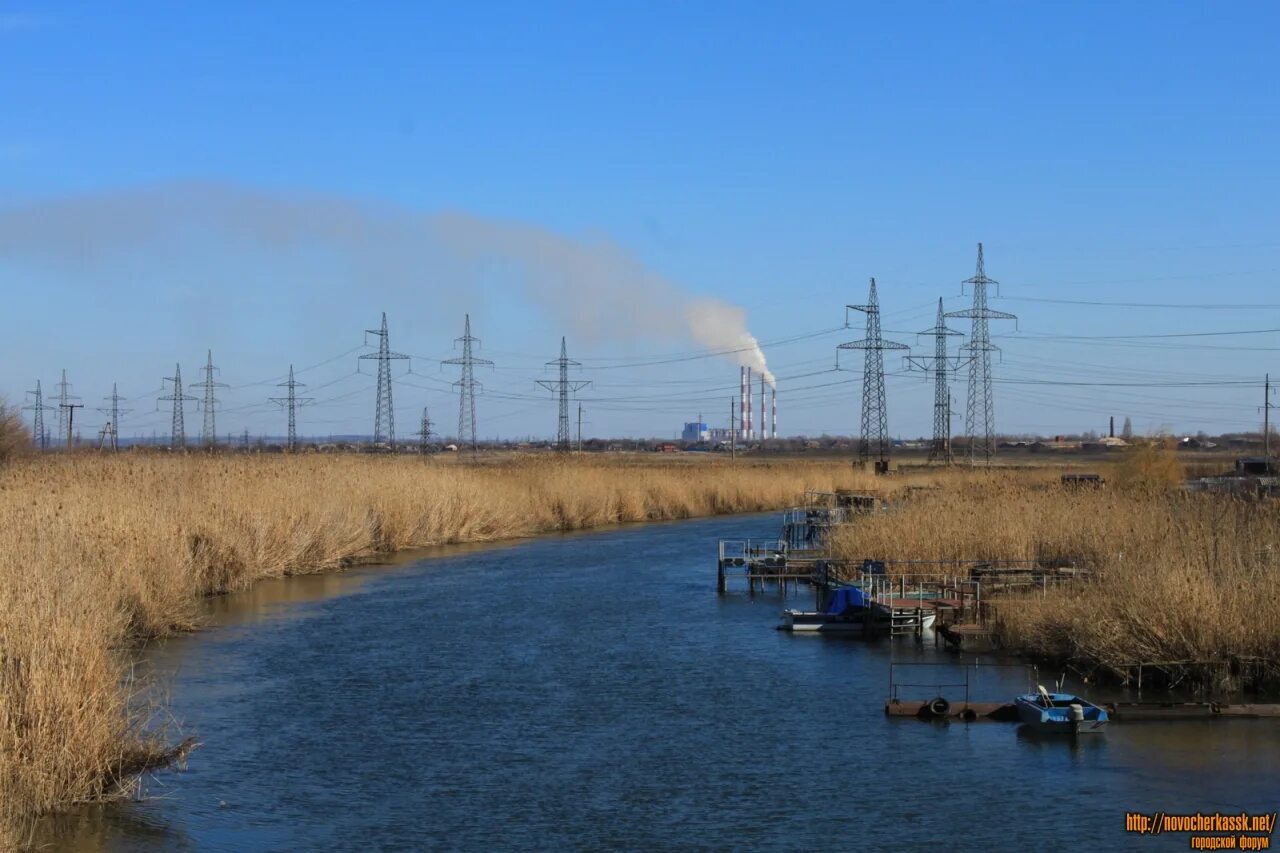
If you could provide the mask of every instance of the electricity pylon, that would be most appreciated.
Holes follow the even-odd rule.
[[[433,424],[429,417],[428,407],[424,405],[421,419],[420,428],[417,434],[419,437],[419,447],[420,453],[425,454],[428,452],[430,438],[432,434],[431,427]]]
[[[174,377],[164,377],[162,382],[172,383],[172,394],[157,396],[157,410],[161,401],[172,401],[172,411],[170,443],[172,449],[185,449],[186,443],[184,420],[184,402],[189,401],[195,401],[199,398],[185,394],[181,378],[180,365],[176,364]]]
[[[33,411],[33,432],[32,436],[35,446],[42,450],[46,450],[48,446],[48,435],[44,428],[43,413],[46,410],[52,411],[56,408],[43,402],[41,383],[37,380],[35,391],[28,391],[27,394],[33,396],[33,402],[23,407],[24,410]]]
[[[360,360],[377,359],[377,397],[375,407],[374,438],[374,446],[385,445],[388,450],[395,451],[394,412],[392,397],[391,361],[408,359],[407,355],[391,351],[389,347],[389,338],[386,314],[383,311],[380,330],[366,330],[366,336],[376,334],[379,338],[378,352],[359,356]]]
[[[218,401],[214,396],[214,389],[220,387],[229,387],[224,383],[215,381],[214,377],[218,369],[213,365],[211,351],[208,350],[206,367],[200,368],[205,377],[200,381],[191,385],[192,389],[200,387],[203,391],[202,399],[199,404],[203,412],[203,418],[201,434],[201,444],[207,448],[213,448],[216,444],[216,434],[215,411]]]
[[[950,424],[950,399],[948,380],[958,368],[961,361],[960,356],[947,356],[947,338],[963,334],[945,327],[943,300],[939,297],[937,317],[934,327],[920,332],[920,336],[931,335],[935,340],[934,356],[908,356],[909,366],[927,373],[932,371],[934,380],[933,433],[928,462],[940,461],[950,465],[953,460]]]
[[[973,321],[970,340],[960,348],[968,357],[969,372],[965,427],[968,445],[967,454],[971,465],[980,455],[988,464],[995,453],[995,425],[991,365],[991,354],[1000,350],[991,343],[988,322],[992,319],[1017,319],[1014,314],[989,309],[987,286],[996,284],[998,296],[998,282],[986,276],[982,244],[978,243],[975,275],[961,283],[972,287],[973,303],[970,309],[946,313],[948,318],[969,318]]]
[[[71,384],[67,382],[65,367],[61,373],[61,381],[55,386],[59,389],[56,398],[57,402],[56,407],[58,411],[58,440],[66,444],[70,444],[70,434],[69,421],[73,414],[75,406],[71,401],[80,400],[78,396],[70,394]]]
[[[547,362],[547,366],[558,366],[559,375],[557,380],[536,380],[538,384],[558,395],[559,407],[557,441],[557,451],[568,452],[571,448],[568,399],[569,394],[589,385],[590,381],[569,381],[567,369],[571,366],[580,366],[579,362],[567,358],[566,340],[563,336],[559,359]]]
[[[101,413],[107,415],[108,421],[104,424],[100,437],[100,449],[108,445],[113,452],[118,451],[119,419],[122,414],[126,414],[132,410],[119,408],[119,404],[124,398],[119,397],[116,383],[113,383],[113,391],[111,397],[103,397],[105,401],[109,402],[109,406],[96,409]]]
[[[887,350],[909,350],[906,345],[882,339],[879,306],[875,279],[871,277],[868,301],[865,305],[846,305],[846,328],[848,324],[848,310],[862,311],[866,316],[865,338],[838,345],[838,349],[865,350],[862,397],[861,432],[858,450],[859,459],[864,464],[874,457],[876,473],[888,473],[890,446],[888,435],[883,353]]]
[[[460,379],[453,385],[460,388],[458,427],[458,441],[461,446],[469,445],[474,451],[477,447],[476,428],[475,390],[477,383],[474,378],[474,365],[491,366],[494,362],[473,356],[473,344],[479,344],[479,339],[472,336],[468,313],[465,319],[464,333],[462,337],[455,339],[455,346],[460,342],[462,346],[462,357],[446,360],[441,364],[455,364],[461,367]]]
[[[286,387],[286,396],[269,398],[271,402],[277,403],[287,410],[287,449],[291,452],[297,450],[296,421],[296,407],[312,402],[312,398],[299,398],[296,394],[296,388],[305,387],[304,383],[297,382],[294,377],[294,369],[292,363],[289,368],[288,378],[286,382],[280,383],[276,387]]]

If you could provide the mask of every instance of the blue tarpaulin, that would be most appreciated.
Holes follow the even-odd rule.
[[[862,590],[857,588],[839,588],[833,592],[828,604],[827,612],[834,615],[843,613],[847,610],[861,608],[866,606],[866,598]]]

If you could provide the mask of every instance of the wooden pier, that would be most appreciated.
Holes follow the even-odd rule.
[[[1280,704],[1179,703],[1153,703],[1120,702],[1101,704],[1113,722],[1189,721],[1219,719],[1280,719]],[[1012,703],[962,701],[939,703],[936,697],[930,700],[906,700],[890,698],[885,703],[885,714],[891,717],[938,721],[981,722],[1019,722],[1017,708]]]
[[[1105,703],[1101,706],[1117,721],[1159,721],[1196,720],[1222,718],[1242,718],[1246,719],[1269,718],[1280,719],[1280,704],[1251,704],[1169,702],[1165,703]]]
[[[807,583],[823,589],[827,583],[828,561],[825,550],[790,547],[785,540],[722,540],[719,544],[719,553],[717,561],[717,592],[726,593],[730,579],[746,580],[748,592],[754,593],[757,587],[763,589],[767,583],[779,584],[784,593],[786,583]]]
[[[973,700],[973,675],[982,668],[1019,667],[1028,674],[1028,686],[1024,692],[1032,692],[1030,685],[1039,677],[1035,667],[1029,665],[970,663],[958,665],[963,673],[963,681],[956,673],[957,665],[928,662],[894,662],[889,667],[889,695],[884,704],[885,716],[943,722],[1017,722],[1020,718],[1013,701],[999,702]],[[1187,721],[1225,719],[1280,719],[1280,704],[1262,703],[1173,702],[1113,702],[1099,704],[1114,722]],[[930,698],[904,698],[903,689],[926,693]],[[901,681],[898,675],[903,671],[914,673],[912,682]],[[944,673],[941,677],[929,678],[938,673]]]

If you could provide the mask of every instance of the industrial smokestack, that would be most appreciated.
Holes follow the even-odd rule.
[[[776,386],[771,389],[771,418],[772,422],[771,429],[771,438],[778,439],[777,424],[776,388]]]
[[[740,439],[746,440],[746,366],[740,366],[740,391],[738,405],[738,423],[736,427]]]
[[[745,421],[746,439],[749,440],[753,438],[754,425],[752,415],[752,371],[750,367],[746,367],[746,417]]]
[[[769,410],[764,404],[764,374],[760,375],[760,441],[764,441],[764,439],[769,437],[769,432],[768,425],[765,421],[769,415]]]

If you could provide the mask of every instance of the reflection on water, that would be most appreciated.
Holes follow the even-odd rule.
[[[252,624],[268,619],[305,615],[305,611],[294,610],[292,606],[327,600],[356,592],[371,580],[384,577],[389,569],[412,565],[427,560],[436,560],[482,552],[499,554],[508,549],[519,547],[519,542],[473,543],[446,545],[394,554],[376,566],[361,566],[345,572],[298,575],[260,581],[248,590],[231,595],[214,597],[207,600],[205,624],[210,628]]]
[[[769,535],[776,521],[757,517],[668,524],[525,542],[511,547],[455,549],[387,568],[270,582],[211,603],[213,629],[152,650],[154,664],[171,685],[173,713],[204,742],[185,773],[162,775],[141,803],[65,816],[45,827],[53,844],[77,850],[234,850],[490,848],[918,848],[929,842],[961,850],[1122,841],[1125,810],[1272,809],[1279,797],[1280,725],[1248,720],[1112,725],[1108,734],[1080,739],[1035,737],[1011,723],[929,724],[884,716],[889,662],[953,662],[956,658],[911,640],[874,643],[789,635],[773,630],[781,604],[775,595],[714,595],[714,539]],[[975,700],[1005,700],[1028,688],[1020,668],[984,667],[971,682]],[[1102,701],[1115,698],[1069,682],[1066,686]],[[1183,837],[1159,840],[1186,849]]]

